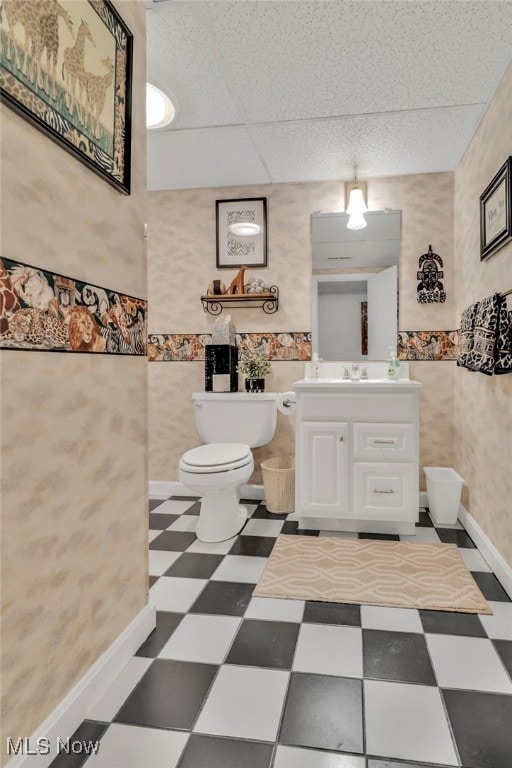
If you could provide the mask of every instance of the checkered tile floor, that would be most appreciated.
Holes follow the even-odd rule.
[[[251,597],[278,533],[299,534],[296,523],[267,513],[264,504],[246,501],[251,516],[240,535],[226,542],[208,545],[197,540],[194,533],[199,501],[176,496],[166,500],[150,499],[150,600],[157,605],[157,627],[76,732],[74,739],[102,740],[97,756],[55,759],[51,768],[244,768],[418,768],[422,766],[462,766],[466,768],[512,768],[512,603],[461,525],[434,528],[427,511],[421,510],[417,540],[455,542],[495,614],[489,616]],[[411,539],[407,537],[363,535],[367,538]]]

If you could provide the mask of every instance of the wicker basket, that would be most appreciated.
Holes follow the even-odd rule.
[[[273,458],[262,461],[261,464],[267,511],[273,513],[280,514],[284,514],[293,512],[295,507],[295,463],[294,458]]]

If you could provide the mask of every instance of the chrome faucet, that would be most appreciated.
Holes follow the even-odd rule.
[[[360,371],[359,364],[357,363],[353,363],[351,369],[351,380],[356,381],[360,379]]]

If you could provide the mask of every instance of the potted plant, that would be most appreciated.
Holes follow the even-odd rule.
[[[270,362],[260,353],[252,353],[242,357],[236,370],[245,377],[245,388],[247,392],[263,392],[265,388],[265,375],[269,373],[271,366]]]

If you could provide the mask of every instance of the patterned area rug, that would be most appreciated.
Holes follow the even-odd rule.
[[[334,537],[315,537],[279,535],[265,569],[254,591],[254,596],[400,607],[473,613],[493,614],[489,606],[472,577],[454,544],[343,539]]]

